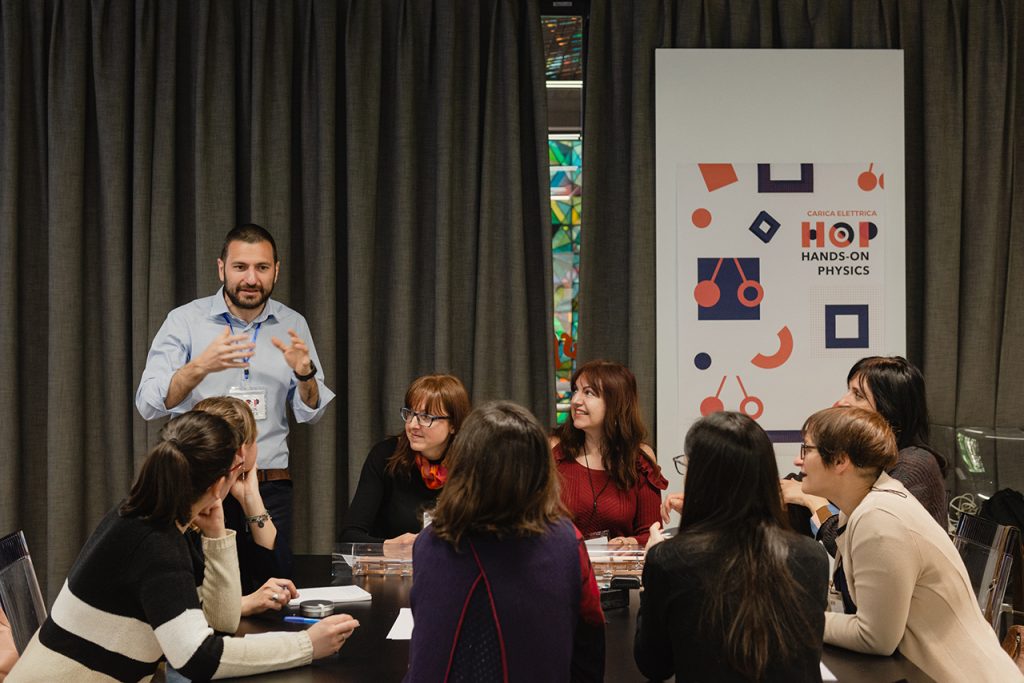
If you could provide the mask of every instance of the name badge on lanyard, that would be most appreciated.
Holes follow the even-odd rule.
[[[250,372],[248,367],[243,369],[242,385],[229,387],[228,395],[238,398],[246,402],[257,421],[265,420],[267,416],[267,391],[265,387],[252,385],[249,380]],[[254,328],[252,343],[255,343],[262,323],[258,323]],[[225,313],[223,317],[231,329],[233,335],[233,325],[229,316]],[[242,361],[249,362],[250,357],[245,357]]]
[[[827,611],[834,613],[841,614],[845,613],[845,608],[842,596],[840,592],[830,585],[828,592],[828,607]]]

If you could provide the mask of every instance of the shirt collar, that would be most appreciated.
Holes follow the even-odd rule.
[[[224,292],[223,285],[212,298],[209,317],[223,320],[224,315],[228,315],[233,320],[240,323],[243,322],[234,317],[228,309],[225,299]],[[252,324],[260,324],[272,318],[276,321],[281,304],[270,298],[258,317],[254,319]]]

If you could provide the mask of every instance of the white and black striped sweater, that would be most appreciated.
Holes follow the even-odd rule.
[[[49,615],[10,674],[6,682],[57,680],[73,676],[77,683],[102,680],[137,681],[150,679],[162,657],[189,679],[200,680],[252,674],[304,665],[312,660],[312,645],[305,632],[278,632],[240,638],[219,636],[213,628],[233,633],[240,617],[240,590],[234,532],[220,539],[202,538],[206,569],[198,594],[188,542],[176,529],[161,529],[137,518],[121,518],[116,508],[105,517],[82,550]]]

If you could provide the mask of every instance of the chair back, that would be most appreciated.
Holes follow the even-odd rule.
[[[19,531],[0,538],[0,604],[10,624],[15,646],[19,654],[23,653],[33,635],[47,616],[46,610],[23,532]]]
[[[1014,549],[1020,546],[1020,531],[1015,527],[1003,525],[969,514],[962,514],[952,540],[963,560],[984,616],[994,629],[998,630],[1002,605],[1009,581],[1013,560]]]

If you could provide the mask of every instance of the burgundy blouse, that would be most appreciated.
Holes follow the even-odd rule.
[[[668,483],[653,463],[642,453],[636,454],[639,478],[634,486],[626,490],[619,489],[605,470],[590,470],[566,455],[559,444],[552,448],[562,483],[561,495],[562,501],[568,509],[575,524],[585,537],[598,532],[607,531],[610,538],[621,536],[634,537],[641,546],[645,545],[649,535],[649,528],[655,521],[660,521],[661,491],[667,489]]]

